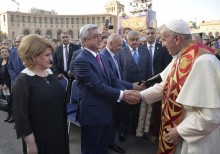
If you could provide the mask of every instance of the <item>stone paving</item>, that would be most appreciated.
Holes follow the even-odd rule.
[[[15,123],[11,124],[3,122],[4,118],[6,117],[6,113],[1,111],[0,112],[0,154],[22,154],[22,149],[21,140],[17,140],[15,133],[14,124]],[[157,146],[156,144],[152,143],[148,140],[143,139],[136,137],[133,135],[128,135],[125,142],[119,142],[116,136],[116,144],[123,148],[126,152],[126,154],[156,154]],[[70,154],[80,154],[80,127],[74,126],[76,125],[71,125],[70,134]],[[111,151],[109,151],[109,154],[118,154]]]

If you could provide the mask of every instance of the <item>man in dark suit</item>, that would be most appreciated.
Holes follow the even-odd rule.
[[[119,79],[122,85],[127,89],[141,90],[144,89],[137,84],[139,83],[132,83],[134,84],[124,81],[123,80],[123,79],[121,67],[119,63],[117,54],[121,51],[122,47],[122,38],[119,34],[115,33],[112,33],[108,38],[106,47],[99,53],[105,56],[106,56],[109,61],[111,69],[111,70],[115,76]],[[120,153],[124,153],[126,152],[115,144],[115,130],[113,127],[112,140],[112,144],[108,147],[116,152]],[[121,104],[119,102],[117,105],[116,103],[115,110],[116,110],[115,115],[116,124],[118,123],[119,113],[119,108]]]
[[[151,76],[152,76],[156,75],[162,72],[171,61],[172,59],[172,57],[167,50],[167,49],[157,42],[156,41],[156,30],[152,27],[148,27],[145,32],[146,37],[147,41],[147,45],[146,46],[150,56],[151,56],[151,66],[152,72]],[[150,123],[147,124],[151,133],[151,139],[156,142],[158,141],[160,124],[161,120],[161,115],[160,117],[161,110],[161,106],[162,102],[160,101],[151,105],[148,105],[147,113],[147,117],[148,115],[150,120],[151,117],[151,119]]]
[[[53,56],[53,68],[54,76],[55,74],[58,78],[62,78],[60,77],[64,76],[69,79],[73,77],[72,76],[69,70],[69,67],[73,52],[81,48],[77,45],[70,43],[70,38],[68,33],[66,32],[62,32],[61,35],[61,39],[62,45],[59,46]]]
[[[137,82],[141,83],[144,80],[148,79],[150,75],[151,71],[150,64],[150,58],[149,53],[148,53],[146,48],[142,46],[139,46],[139,40],[140,36],[138,32],[132,31],[130,31],[127,35],[127,40],[128,46],[124,47],[120,53],[119,54],[119,59],[125,81],[132,83]],[[132,124],[132,132],[135,133],[136,131],[139,114],[140,106],[139,104],[132,106],[128,104],[123,103],[123,105],[120,110],[120,129],[119,140],[124,142],[125,138],[125,134],[126,134],[128,130],[129,124]],[[131,113],[132,115],[132,121],[129,119],[130,115]]]
[[[127,45],[127,34],[131,31],[133,30],[130,28],[125,28],[123,31],[123,39],[122,48],[126,47]]]
[[[77,86],[79,95],[79,108],[78,112],[79,118],[79,122],[81,125],[81,154],[107,154],[107,150],[110,143],[111,139],[113,123],[113,110],[114,106],[113,102],[117,102],[122,99],[128,102],[132,103],[136,103],[140,100],[133,96],[132,90],[123,91],[125,88],[121,85],[119,81],[113,74],[110,67],[107,59],[103,56],[98,54],[101,44],[101,37],[98,31],[98,27],[92,24],[88,24],[83,26],[80,30],[80,37],[83,44],[85,48],[80,53],[75,60],[74,70],[75,70],[76,79],[78,82]]]
[[[72,56],[69,68],[70,72],[73,77],[75,77],[74,68],[74,62],[76,58],[79,54],[80,52],[84,50],[84,49],[82,46],[81,48],[75,51]]]

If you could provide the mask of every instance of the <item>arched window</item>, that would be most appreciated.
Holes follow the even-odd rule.
[[[27,30],[24,30],[23,35],[25,36],[30,34],[31,33]]]
[[[41,34],[40,30],[36,30],[35,33],[36,34],[41,35]]]
[[[60,36],[62,32],[63,31],[57,31],[57,39],[60,40]]]
[[[68,31],[68,33],[71,39],[72,37],[73,39],[73,31]]]
[[[46,31],[46,37],[50,39],[52,38],[52,32],[50,31]]]

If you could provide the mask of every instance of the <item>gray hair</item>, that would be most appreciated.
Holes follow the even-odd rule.
[[[130,31],[127,35],[127,40],[129,40],[130,36],[135,35],[139,35],[140,37],[140,34],[138,32],[134,31]]]
[[[89,31],[91,30],[98,29],[98,26],[94,24],[88,24],[84,25],[84,26],[80,28],[79,34],[81,41],[84,39],[89,37]]]
[[[184,41],[188,41],[192,40],[192,34],[183,34],[177,33],[169,29],[164,25],[163,27],[165,31],[166,31],[171,35],[177,35],[181,37]]]

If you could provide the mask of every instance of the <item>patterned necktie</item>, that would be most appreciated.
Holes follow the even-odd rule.
[[[116,67],[119,79],[121,80],[121,73],[120,73],[118,61],[116,55],[113,56]]]
[[[150,61],[152,73],[152,76],[154,76],[153,63],[153,55],[152,51],[153,53],[152,48],[154,46],[149,46],[149,51],[150,57]]]
[[[101,68],[103,69],[103,65],[101,61],[100,55],[98,53],[96,56],[96,60],[97,60]]]
[[[138,64],[138,56],[137,51],[134,47],[133,52],[133,57],[136,64]]]

